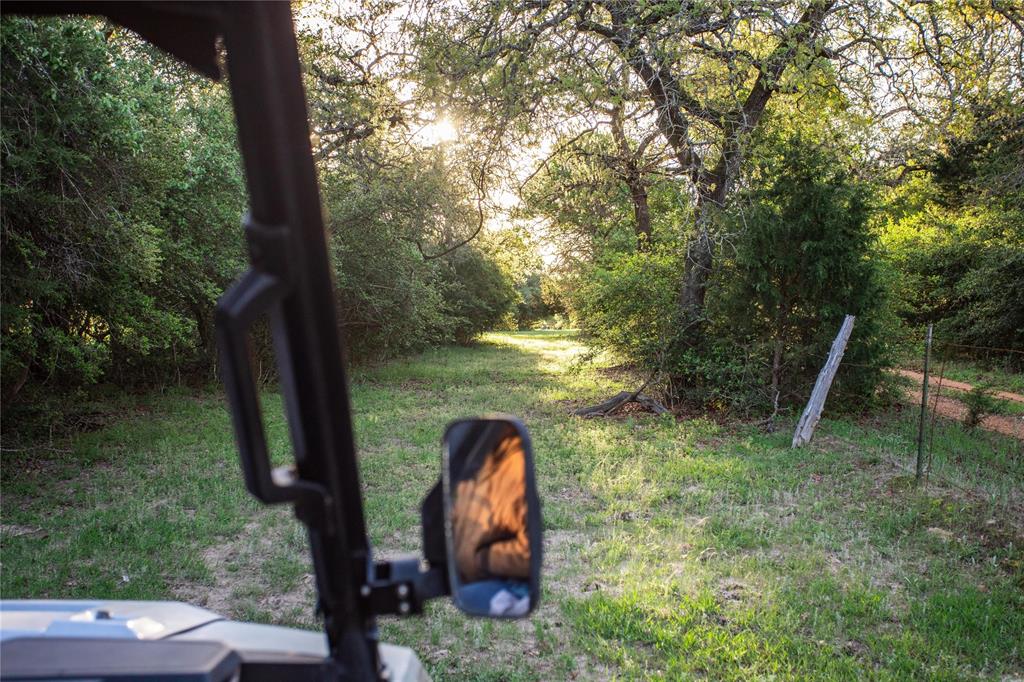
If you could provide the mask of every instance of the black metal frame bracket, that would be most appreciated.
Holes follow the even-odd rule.
[[[420,559],[413,557],[384,562],[378,562],[374,565],[373,578],[360,588],[360,596],[367,602],[369,610],[375,615],[395,615],[402,616],[422,614],[424,603],[428,600],[450,594],[447,566],[422,568]]]

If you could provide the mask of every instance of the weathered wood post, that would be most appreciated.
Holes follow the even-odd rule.
[[[919,424],[919,430],[917,442],[917,456],[915,470],[915,484],[919,483],[923,474],[923,459],[924,427],[927,408],[929,385],[929,375],[930,351],[932,343],[933,329],[932,324],[928,324],[925,346],[923,373],[922,397]]]
[[[827,360],[819,374],[807,405],[797,425],[793,438],[792,447],[796,448],[810,442],[824,407],[824,403],[840,364],[848,342],[852,332],[855,316],[846,315],[839,332],[833,343]]]

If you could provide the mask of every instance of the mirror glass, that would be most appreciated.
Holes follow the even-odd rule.
[[[540,538],[539,504],[535,489],[532,455],[527,431],[517,420],[500,418],[464,420],[451,424],[445,435],[445,498],[449,572],[453,596],[458,607],[469,614],[492,617],[522,617],[532,610],[539,594]]]

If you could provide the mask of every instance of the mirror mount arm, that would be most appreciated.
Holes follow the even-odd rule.
[[[369,611],[375,615],[393,615],[404,616],[420,614],[423,610],[423,605],[427,600],[450,595],[450,590],[447,567],[443,565],[422,570],[419,558],[407,558],[375,563],[372,573],[374,579],[361,587],[360,596],[367,602]]]

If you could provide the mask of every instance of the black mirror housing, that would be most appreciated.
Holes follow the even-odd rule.
[[[526,616],[539,605],[543,536],[541,505],[536,485],[532,446],[528,431],[517,418],[497,415],[453,421],[447,428],[443,440],[442,483],[446,560],[451,593],[456,606],[469,615],[496,618],[516,618]]]

